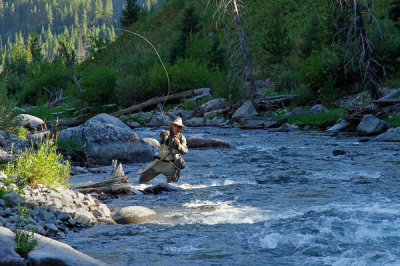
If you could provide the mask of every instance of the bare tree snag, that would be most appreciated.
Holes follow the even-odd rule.
[[[232,0],[233,12],[235,20],[236,28],[238,35],[240,43],[243,58],[244,64],[244,69],[246,77],[246,81],[249,82],[250,86],[252,90],[252,94],[255,95],[255,90],[256,88],[253,74],[251,66],[249,60],[247,50],[247,48],[241,24],[239,11],[237,5],[236,0]]]

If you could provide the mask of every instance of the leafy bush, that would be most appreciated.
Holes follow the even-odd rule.
[[[187,90],[200,88],[211,87],[214,92],[221,91],[226,89],[226,81],[223,74],[217,70],[208,68],[207,65],[200,63],[196,60],[190,59],[179,59],[175,65],[167,67],[169,74],[171,85],[171,93],[175,93]],[[166,94],[168,90],[168,85],[166,75],[162,67],[158,65],[155,65],[150,75],[150,81],[149,88],[152,93],[160,94],[162,93]]]
[[[16,114],[15,109],[16,104],[6,96],[5,92],[4,91],[0,93],[0,130],[2,130],[8,133],[13,133],[17,130],[18,124],[18,123],[15,119]]]
[[[400,126],[400,113],[396,113],[398,114],[392,114],[388,116],[385,118],[384,119],[389,125],[391,127],[395,128]]]
[[[25,183],[35,187],[39,184],[41,184],[51,188],[56,188],[60,186],[68,186],[67,180],[69,177],[70,169],[70,165],[68,161],[62,162],[62,156],[56,153],[57,146],[52,139],[46,139],[41,142],[37,151],[32,148],[25,151],[26,152],[13,162],[8,163],[5,172],[8,176],[12,175],[23,179]]]
[[[86,76],[81,86],[85,89],[82,96],[85,101],[90,105],[99,105],[111,103],[114,101],[115,97],[114,91],[115,89],[117,78],[117,72],[105,66],[93,68],[85,72]]]
[[[341,85],[345,83],[343,80],[344,75],[343,70],[343,65],[339,56],[335,51],[325,48],[321,52],[308,57],[301,65],[298,74],[299,81],[300,80],[315,93],[313,94],[317,96],[325,103],[330,104],[338,98],[341,94]]]
[[[276,64],[273,69],[271,75],[272,80],[275,82],[276,88],[279,91],[291,92],[298,87],[299,83],[297,79],[297,74],[293,69],[289,69],[288,67],[283,64]]]

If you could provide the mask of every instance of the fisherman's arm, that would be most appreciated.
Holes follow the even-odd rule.
[[[188,150],[186,139],[183,135],[181,135],[181,139],[180,142],[178,139],[177,146],[178,150],[180,154],[185,154],[189,151]],[[179,142],[179,145],[178,143]]]

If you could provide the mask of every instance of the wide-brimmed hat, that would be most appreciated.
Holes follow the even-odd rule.
[[[169,121],[168,123],[169,127],[172,127],[172,124],[177,125],[175,126],[181,127],[181,130],[185,130],[186,129],[186,125],[185,127],[182,122],[182,118],[178,117],[173,121]]]

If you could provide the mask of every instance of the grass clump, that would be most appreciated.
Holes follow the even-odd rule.
[[[14,248],[15,251],[22,256],[22,257],[27,258],[28,253],[34,249],[38,244],[37,240],[34,235],[34,231],[18,230],[16,232],[16,238],[17,244]]]
[[[390,127],[397,128],[395,127],[400,127],[400,113],[396,113],[398,114],[392,114],[383,119],[384,120],[388,123]]]
[[[290,124],[294,124],[300,126],[321,126],[330,121],[336,121],[342,118],[346,115],[346,111],[343,109],[337,109],[327,112],[322,112],[311,114],[304,114],[285,116],[287,115],[282,115],[281,117],[277,117],[277,118],[282,119],[286,118]]]
[[[50,188],[56,188],[60,186],[68,186],[68,180],[70,172],[70,162],[62,160],[62,155],[56,153],[57,146],[52,139],[46,139],[38,144],[38,149],[36,152],[33,148],[27,149],[23,155],[13,162],[8,163],[5,172],[9,176],[13,175],[13,176],[21,178],[27,184],[36,187],[39,183]]]

